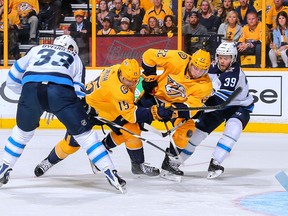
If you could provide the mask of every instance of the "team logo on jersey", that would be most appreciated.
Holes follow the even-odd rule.
[[[237,111],[235,114],[238,116],[242,116],[242,113]]]
[[[84,118],[82,121],[81,119],[81,124],[82,126],[86,126],[87,124],[87,122]]]
[[[187,54],[183,52],[178,52],[178,56],[179,54],[180,58],[185,59],[187,58]]]
[[[120,89],[124,95],[125,94],[128,92],[128,88],[126,86],[122,85],[120,88]]]
[[[185,98],[186,96],[186,91],[184,87],[180,84],[179,84],[169,76],[168,75],[167,84],[165,86],[166,91],[169,96],[175,97],[179,96]]]

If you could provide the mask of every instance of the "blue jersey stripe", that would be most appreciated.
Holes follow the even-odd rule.
[[[98,162],[101,158],[105,157],[108,153],[109,152],[105,151],[103,152],[94,158],[92,161],[94,164]]]
[[[191,156],[193,153],[194,152],[187,151],[189,150],[184,149],[182,152],[187,155]]]
[[[231,148],[228,147],[223,144],[219,143],[217,143],[217,146],[223,149],[228,152],[231,152]]]
[[[14,63],[15,70],[16,69],[19,73],[23,73],[26,71],[22,69],[19,65],[17,61]]]
[[[16,78],[11,72],[10,70],[8,73],[8,75],[11,79],[17,83],[22,84],[21,80]]]
[[[18,154],[9,149],[6,145],[4,149],[4,150],[11,155],[15,157],[19,157],[18,158],[22,155],[20,154]]]
[[[51,75],[37,74],[38,75],[34,74],[32,75],[28,75],[24,77],[22,81],[23,85],[28,82],[52,82],[58,84],[68,85],[74,88],[74,86],[72,80],[68,78],[62,77],[60,77],[56,75],[55,76]]]
[[[89,148],[86,152],[88,155],[92,152],[97,148],[102,145],[102,142],[99,142],[95,144]]]
[[[24,149],[25,147],[26,146],[22,144],[17,142],[11,137],[9,137],[8,140],[11,144],[18,148]]]

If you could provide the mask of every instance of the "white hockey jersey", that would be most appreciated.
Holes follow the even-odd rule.
[[[218,105],[219,104],[227,100],[227,99],[234,91],[236,89],[241,86],[242,88],[242,92],[234,99],[227,105],[230,106],[242,106],[246,107],[250,106],[253,102],[253,96],[249,94],[249,87],[247,79],[244,72],[243,71],[237,62],[236,61],[229,69],[224,72],[220,71],[217,65],[211,65],[208,72],[209,75],[211,80],[212,80],[214,92],[212,96],[214,100],[209,100],[212,101],[217,102]]]
[[[84,90],[85,74],[85,69],[79,56],[74,52],[69,50],[64,47],[56,45],[48,44],[42,44],[34,47],[24,56],[15,62],[9,71],[8,76],[6,82],[7,87],[17,94],[21,94],[22,86],[23,85],[28,82],[52,82],[58,84],[71,86],[75,89],[77,96],[81,98],[85,96]]]

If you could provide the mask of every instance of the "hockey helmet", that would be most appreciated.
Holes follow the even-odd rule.
[[[211,63],[210,54],[210,53],[201,49],[200,49],[193,53],[191,59],[191,63],[198,69],[203,70],[204,74],[203,72],[202,76],[206,74],[207,73]]]
[[[61,35],[63,36],[56,37],[54,40],[53,44],[56,45],[62,46],[68,49],[70,49],[72,46],[74,53],[75,51],[78,55],[79,49],[76,43],[73,38],[69,35]]]
[[[232,60],[230,64],[230,66],[234,63],[236,62],[237,58],[237,54],[238,52],[236,46],[234,42],[222,42],[218,47],[216,50],[216,55],[215,59],[218,65],[218,56],[221,55],[230,55],[232,56]]]
[[[134,59],[125,59],[121,64],[119,70],[121,71],[122,75],[125,79],[130,80],[128,81],[138,82],[140,78],[140,68],[138,62]]]

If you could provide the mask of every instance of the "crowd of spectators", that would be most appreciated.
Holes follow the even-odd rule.
[[[91,10],[72,8],[71,4],[91,4],[91,1],[85,0],[9,0],[9,58],[19,59],[20,55],[17,43],[38,44],[37,37],[39,30],[51,30],[60,29],[65,17],[74,17],[75,21],[71,21],[67,29],[62,29],[64,34],[69,34],[76,40],[80,49],[80,55],[86,65],[89,65],[89,38],[91,37],[92,19],[96,17],[96,32],[97,36],[114,35],[162,35],[170,37],[177,35],[179,26],[177,17],[178,1],[172,0],[96,0],[96,15],[91,17]],[[263,28],[261,22],[262,0],[182,0],[182,6],[182,23],[181,27],[184,38],[184,50],[191,54],[202,47],[211,35],[220,35],[221,41],[235,42],[238,49],[240,63],[247,56],[255,56],[250,66],[261,67],[261,48]],[[273,67],[279,67],[279,61],[283,62],[283,67],[288,67],[288,59],[286,51],[288,47],[287,13],[288,9],[283,0],[266,0],[266,15],[265,36],[266,54],[266,65]],[[0,41],[3,41],[3,0],[0,0],[0,14],[1,18]],[[22,34],[26,34],[26,41]]]

